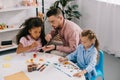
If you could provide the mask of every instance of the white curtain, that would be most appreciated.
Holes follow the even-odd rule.
[[[107,53],[111,54],[115,54],[115,56],[120,57],[120,5],[116,4],[118,5],[115,4],[103,2],[98,1],[94,0],[82,0],[82,16],[81,23],[82,23],[81,25],[85,27],[83,28],[88,28],[92,29],[96,33],[100,43],[100,48],[107,52]]]

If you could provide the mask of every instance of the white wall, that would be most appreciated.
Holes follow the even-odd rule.
[[[106,51],[110,54],[115,54],[116,56],[120,56],[120,36],[119,38],[120,30],[119,32],[120,28],[120,21],[119,23],[120,19],[120,5],[111,4],[103,2],[99,2],[95,0],[79,0],[82,1],[82,13],[81,26],[85,28],[89,28],[93,30],[94,30],[95,34],[96,33],[101,45],[100,44],[100,48]]]
[[[45,11],[45,16],[46,18],[46,14],[49,8],[56,0],[44,0],[45,4],[45,9],[44,7]],[[49,25],[48,20],[46,20],[45,23],[45,30],[46,34],[49,33],[52,28],[50,24]]]
[[[79,6],[78,9],[81,15],[82,15],[82,5],[82,0],[75,0],[75,3],[73,4],[77,4]],[[79,20],[78,19],[74,19],[74,22],[78,24],[81,28],[83,28],[81,24],[83,24],[81,22],[82,16],[81,16]]]
[[[46,19],[46,13],[51,5],[57,0],[44,0],[44,15]],[[45,22],[45,33],[48,34],[52,28],[50,24],[49,24],[47,20]],[[40,3],[39,7],[39,11],[42,11],[42,3],[41,5],[42,1],[43,0],[38,0],[39,4]]]

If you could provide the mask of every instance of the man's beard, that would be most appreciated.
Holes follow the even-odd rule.
[[[60,30],[61,28],[59,25],[57,28],[53,28],[56,30]]]

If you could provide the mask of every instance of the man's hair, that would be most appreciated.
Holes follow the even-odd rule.
[[[53,16],[63,15],[63,13],[61,9],[59,8],[52,8],[47,12],[46,16],[49,17],[55,15]]]

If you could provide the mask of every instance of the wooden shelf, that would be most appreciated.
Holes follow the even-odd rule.
[[[17,30],[23,29],[21,28],[6,28],[8,29],[0,30],[0,33],[5,32]]]
[[[6,8],[0,9],[0,12],[4,12],[11,11],[22,10],[26,9],[37,8],[34,6],[22,6],[20,7],[8,8]]]
[[[12,45],[1,46],[0,44],[0,51],[3,51],[12,49],[17,48],[17,44],[13,43]]]

